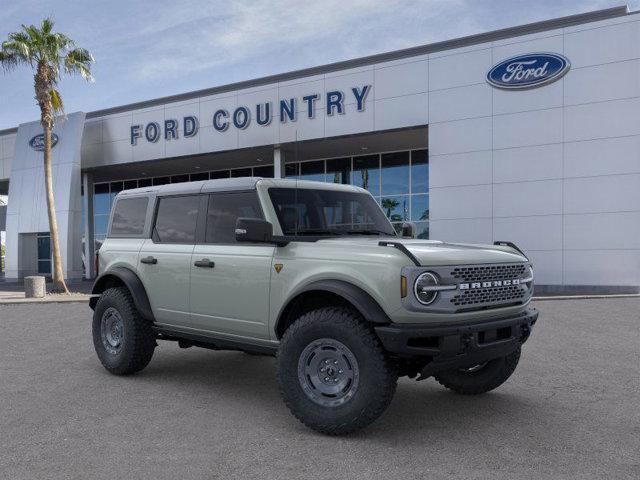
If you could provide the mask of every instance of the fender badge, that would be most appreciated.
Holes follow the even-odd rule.
[[[283,264],[279,263],[274,264],[274,266],[277,273],[280,273],[283,268]]]

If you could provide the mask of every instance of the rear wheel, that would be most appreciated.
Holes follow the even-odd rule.
[[[520,347],[517,350],[506,356],[466,368],[453,370],[439,373],[433,376],[439,383],[457,393],[467,395],[475,395],[485,393],[498,387],[504,383],[514,372],[518,364],[521,352]]]
[[[294,415],[307,426],[322,433],[334,435],[346,434],[365,427],[378,418],[389,405],[396,388],[397,374],[389,362],[374,332],[356,313],[347,309],[330,307],[313,311],[302,316],[285,332],[278,354],[278,380],[284,401]]]
[[[109,372],[119,375],[128,375],[142,370],[151,360],[155,347],[155,336],[151,327],[151,323],[142,318],[136,308],[130,293],[125,287],[109,288],[101,294],[95,308],[93,318],[93,341],[96,352],[102,364]]]

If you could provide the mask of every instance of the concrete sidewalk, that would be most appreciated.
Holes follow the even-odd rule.
[[[0,291],[0,305],[30,303],[65,303],[88,302],[91,297],[91,295],[79,293],[63,294],[52,294],[48,293],[44,298],[25,298],[24,292],[12,292]]]
[[[7,304],[36,303],[65,303],[88,302],[91,297],[90,293],[92,288],[93,282],[89,281],[82,281],[80,282],[72,282],[68,283],[68,288],[71,293],[69,295],[48,293],[42,298],[25,298],[24,287],[23,283],[10,282],[0,282],[0,305]],[[47,293],[51,291],[52,283],[47,283],[46,287]]]

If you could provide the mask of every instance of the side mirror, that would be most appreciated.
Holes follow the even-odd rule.
[[[241,217],[237,219],[235,230],[236,241],[241,242],[264,243],[273,243],[273,227],[271,223],[262,219]]]
[[[415,224],[411,222],[404,222],[402,225],[401,235],[402,237],[411,238],[415,238],[416,231]]]

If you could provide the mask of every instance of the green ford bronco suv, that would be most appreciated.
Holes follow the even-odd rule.
[[[528,307],[533,289],[533,270],[527,258],[515,245],[502,241],[493,246],[452,244],[412,238],[412,224],[403,225],[403,236],[398,236],[375,199],[365,190],[352,186],[290,180],[238,178],[149,187],[121,192],[115,199],[107,237],[98,254],[99,276],[93,288],[93,340],[98,357],[108,371],[122,376],[140,371],[150,362],[158,340],[175,341],[181,346],[239,350],[277,356],[277,378],[284,401],[295,416],[307,426],[327,434],[346,434],[370,424],[383,413],[392,399],[399,375],[422,380],[433,376],[440,384],[460,394],[480,394],[496,388],[508,379],[518,364],[522,345],[527,339],[539,313]]]

